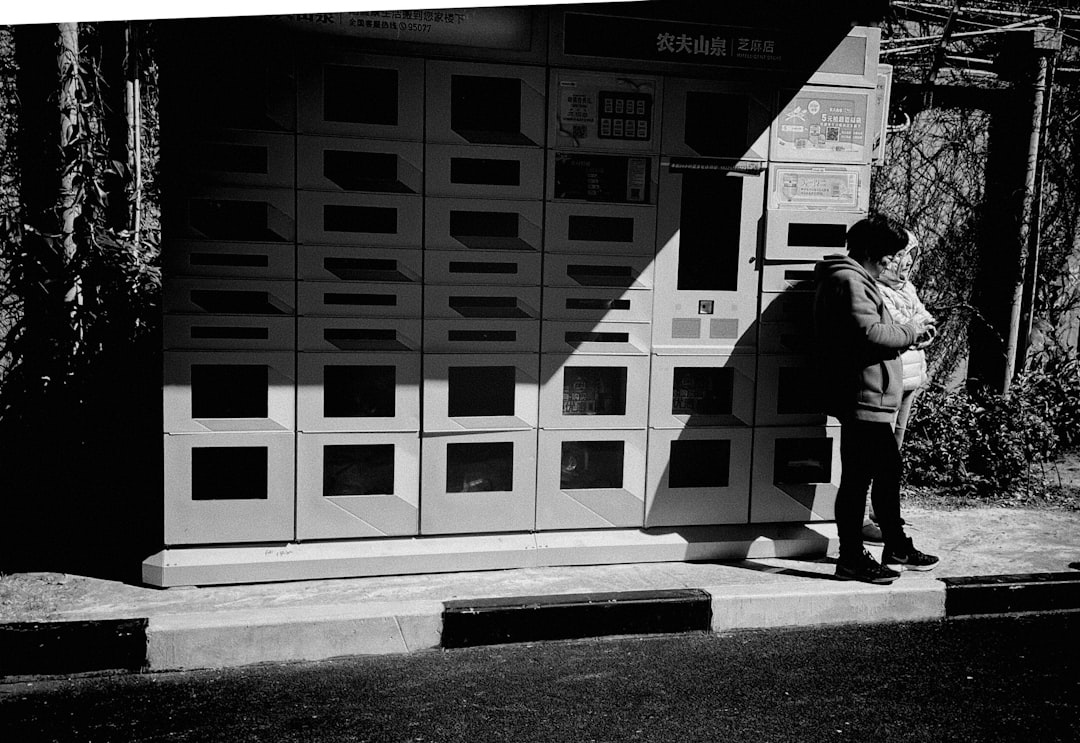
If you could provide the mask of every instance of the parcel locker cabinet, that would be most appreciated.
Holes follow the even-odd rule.
[[[549,122],[548,147],[563,149],[606,150],[656,152],[659,140],[660,102],[660,81],[657,77],[621,76],[615,73],[601,73],[558,69],[552,70],[549,92]]]
[[[428,60],[426,72],[426,138],[428,143],[543,147],[545,140],[545,69],[540,67]]]
[[[681,429],[650,429],[645,524],[647,528],[688,525],[705,525],[746,523],[748,516],[752,430],[747,428],[685,428]]]
[[[237,43],[235,38],[225,41],[218,39],[193,40],[185,37],[182,51],[176,51],[184,56],[169,67],[170,94],[162,101],[168,107],[169,121],[189,133],[202,133],[229,129],[236,130],[278,132],[296,132],[296,81],[293,56],[289,48],[278,48],[268,53],[265,48],[256,51]]]
[[[857,212],[814,210],[766,209],[764,256],[766,260],[805,261],[816,261],[830,254],[845,254],[847,230],[854,224],[865,217],[865,213]]]
[[[359,191],[398,194],[422,194],[424,178],[423,147],[422,142],[406,142],[306,135],[298,135],[297,140],[297,185],[299,189],[347,192]]]
[[[234,241],[264,243],[293,243],[296,237],[295,192],[292,188],[249,188],[219,185],[192,185],[168,198],[165,204],[173,238],[204,240],[217,243]]]
[[[464,431],[530,429],[537,426],[539,386],[539,357],[534,354],[500,354],[478,355],[425,354],[423,364],[423,431],[428,432],[460,432]]]
[[[541,250],[543,237],[543,202],[539,200],[501,200],[428,197],[424,201],[424,247],[431,250],[510,251],[530,252]]]
[[[560,431],[541,430],[539,434],[536,506],[536,526],[537,530],[611,528],[640,528],[643,524],[645,493],[646,430]]]
[[[669,78],[664,83],[663,154],[673,157],[701,157],[765,161],[768,157],[769,130],[772,118],[771,92],[766,86],[735,83],[719,83],[706,80]]]
[[[570,356],[543,354],[541,363],[542,383],[540,394],[540,426],[545,429],[628,429],[645,428],[648,416],[648,395],[642,393],[649,388],[649,358],[645,356],[600,356],[578,355]]]
[[[302,352],[298,356],[297,429],[304,432],[353,432],[420,431],[420,353],[332,353]]]
[[[372,538],[416,535],[419,528],[419,475],[420,440],[417,433],[299,433],[297,439],[296,537],[300,540],[351,538]]]
[[[303,281],[352,281],[374,283],[395,283],[420,284],[423,274],[423,252],[418,249],[387,248],[347,245],[319,245],[301,244],[296,248],[298,276]]]
[[[875,90],[818,86],[806,86],[800,89],[781,89],[778,94],[776,112],[772,125],[769,158],[771,162],[797,162],[869,164],[873,147]]]
[[[425,200],[419,195],[344,192],[302,191],[296,192],[299,227],[297,240],[303,244],[349,245],[359,247],[390,247],[418,249],[421,245],[422,216]]]
[[[748,354],[726,354],[693,356],[673,355],[655,355],[652,360],[649,427],[665,429],[690,427],[750,426],[754,420],[755,358]]]
[[[735,349],[753,348],[756,340],[752,327],[757,315],[758,276],[754,263],[758,252],[759,222],[763,212],[764,175],[718,171],[667,171],[662,172],[657,231],[656,282],[652,346],[656,353],[725,353]]]
[[[468,145],[430,144],[425,147],[425,193],[429,196],[460,198],[523,199],[539,199],[543,197],[544,152],[535,148],[509,147],[494,148],[485,146]]]
[[[812,427],[762,427],[754,430],[753,480],[750,489],[750,523],[825,521],[834,519],[834,503],[841,476],[840,457],[840,426],[816,426]]]
[[[295,135],[270,132],[217,130],[202,132],[180,139],[176,161],[179,178],[188,183],[214,184],[270,188],[292,188],[295,184]]]
[[[195,435],[164,435],[164,543],[168,545],[291,541],[294,537],[295,433],[219,433]]]
[[[425,434],[421,441],[421,454],[424,464],[421,477],[421,535],[533,531],[535,526],[537,443],[537,430],[524,430],[474,433]]]
[[[186,433],[240,431],[294,431],[295,384],[294,355],[289,352],[166,351],[164,355],[163,424],[166,433]]]
[[[762,283],[761,306],[758,324],[758,349],[761,354],[808,354],[814,352],[815,336],[813,317],[816,282],[814,276],[814,263],[778,263],[762,265]]]
[[[756,414],[755,421],[757,425],[821,425],[839,423],[833,418],[825,414],[824,384],[821,377],[822,373],[814,354],[786,355],[775,355],[761,354],[758,358]]]
[[[424,60],[399,57],[342,53],[320,53],[316,51],[299,64],[298,107],[298,130],[302,133],[320,134],[405,141],[422,141],[424,108]]]

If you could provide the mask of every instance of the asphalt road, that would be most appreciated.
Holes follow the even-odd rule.
[[[0,685],[0,730],[7,741],[307,741],[482,742],[695,741],[934,741],[1080,741],[1080,612],[1067,614],[708,635],[703,634],[515,645],[199,672],[75,678]]]

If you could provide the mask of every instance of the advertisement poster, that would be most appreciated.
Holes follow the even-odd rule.
[[[773,144],[769,159],[782,161],[849,162],[868,162],[870,153],[868,138],[868,112],[869,96],[866,92],[855,90],[848,91],[837,89],[803,89],[786,102],[774,123]]]

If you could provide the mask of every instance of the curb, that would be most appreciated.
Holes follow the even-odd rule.
[[[166,671],[229,667],[268,662],[313,661],[352,655],[406,653],[421,650],[625,635],[726,631],[835,624],[928,621],[992,615],[1080,610],[1080,572],[943,578],[887,588],[848,581],[805,582],[778,591],[776,586],[738,586],[512,597],[446,601],[410,601],[206,612],[111,620],[0,623],[0,678],[112,671]]]

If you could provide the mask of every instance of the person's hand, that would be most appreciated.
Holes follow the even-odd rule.
[[[936,325],[932,323],[924,324],[922,334],[917,336],[916,344],[913,347],[920,350],[929,346],[934,340],[938,333]]]
[[[908,327],[913,329],[916,340],[916,344],[918,344],[926,333],[929,326],[919,319],[915,318],[907,323]]]

